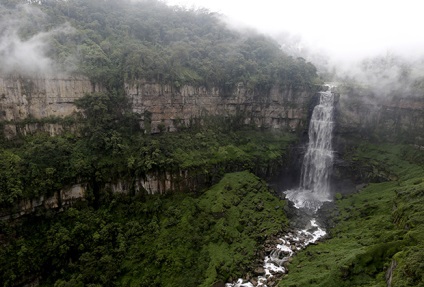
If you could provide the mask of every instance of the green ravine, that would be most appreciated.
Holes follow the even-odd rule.
[[[378,183],[371,183],[358,193],[341,198],[337,202],[337,208],[334,212],[336,223],[335,227],[330,230],[329,239],[314,246],[309,247],[295,256],[289,267],[289,273],[278,286],[387,286],[386,280],[391,277],[391,286],[424,286],[424,266],[422,262],[424,246],[424,187],[423,152],[411,146],[395,145],[377,145],[362,143],[346,157],[359,169],[363,167],[367,170],[372,166],[375,174],[388,173],[397,180]],[[375,178],[370,174],[371,179]]]
[[[249,269],[261,244],[267,237],[283,230],[288,223],[283,210],[285,202],[272,195],[265,182],[246,171],[225,175],[221,181],[200,195],[175,193],[165,196],[132,197],[124,196],[115,196],[110,202],[104,202],[99,210],[92,208],[86,202],[82,202],[60,213],[46,211],[33,216],[27,216],[13,223],[1,222],[3,247],[0,251],[0,276],[3,286],[12,286],[22,280],[40,277],[40,286],[210,286],[216,282],[224,282],[230,278],[237,278]]]
[[[294,135],[275,131],[262,131],[241,125],[234,118],[203,118],[203,125],[183,126],[179,132],[146,135],[135,124],[123,97],[118,94],[95,94],[85,97],[77,103],[82,113],[73,120],[78,124],[74,133],[67,132],[54,138],[42,133],[5,141],[0,150],[0,211],[4,214],[19,212],[18,202],[50,196],[65,186],[80,182],[89,186],[84,201],[75,201],[71,207],[46,210],[42,208],[17,219],[9,219],[0,221],[0,281],[3,286],[16,286],[24,283],[37,282],[42,286],[207,286],[241,276],[251,269],[261,245],[268,236],[281,232],[288,224],[283,210],[285,202],[274,196],[265,183],[251,172],[265,177],[270,176],[287,163],[288,151],[297,140]],[[188,181],[195,182],[196,189],[187,187],[165,195],[148,195],[142,191],[136,192],[131,187],[128,194],[112,194],[105,185],[120,179],[130,182],[135,178],[154,172],[161,173],[187,171],[189,175]]]
[[[253,275],[265,240],[288,229],[287,204],[270,190],[266,181],[289,165],[292,147],[300,145],[303,130],[292,133],[245,125],[247,115],[225,116],[221,115],[192,118],[188,124],[175,118],[176,133],[168,133],[164,123],[159,124],[157,134],[151,134],[151,112],[134,113],[124,87],[141,83],[168,85],[177,94],[184,85],[219,91],[219,96],[239,98],[234,93],[240,82],[256,102],[272,105],[277,99],[269,97],[273,88],[287,91],[290,95],[286,108],[298,107],[297,91],[311,90],[322,83],[315,67],[304,59],[288,56],[274,40],[258,33],[233,31],[213,12],[166,6],[162,1],[98,0],[43,0],[28,4],[26,0],[3,0],[0,9],[2,27],[0,37],[6,34],[16,36],[23,43],[42,37],[41,49],[50,66],[26,72],[23,65],[10,69],[0,64],[0,77],[43,79],[46,75],[62,77],[82,77],[101,87],[103,92],[88,94],[74,102],[78,111],[68,117],[27,118],[19,122],[12,119],[0,123],[0,286],[37,286],[71,287],[158,286],[221,287],[226,282]],[[383,127],[368,125],[358,131],[339,131],[345,150],[336,151],[345,164],[345,174],[368,185],[359,192],[346,196],[336,193],[336,207],[332,212],[328,239],[297,253],[279,286],[321,286],[325,287],[376,286],[424,286],[424,152],[422,146],[405,144],[422,142],[422,137],[414,128],[413,122],[398,121],[408,126],[408,133],[393,134]],[[22,205],[32,200],[47,199],[76,184],[87,186],[85,197],[51,209],[41,207],[21,215]],[[136,181],[156,174],[161,181],[166,173],[183,182],[167,193],[150,195],[142,188],[136,189]],[[54,137],[40,132],[8,138],[4,132],[6,125],[50,124],[60,125],[64,132]],[[349,91],[351,107],[363,101],[369,104],[368,90],[348,85],[341,90]],[[109,186],[119,182],[128,183],[126,193],[114,194]],[[27,100],[31,101],[31,80],[22,86]],[[414,92],[421,96],[422,82],[421,78],[414,83]],[[7,108],[8,100],[4,94],[1,98]],[[389,137],[394,144],[381,143]],[[389,121],[391,108],[385,111]],[[140,118],[147,119],[141,128]]]

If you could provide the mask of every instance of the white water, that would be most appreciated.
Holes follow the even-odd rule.
[[[277,244],[275,248],[269,255],[265,257],[263,266],[264,272],[264,276],[258,276],[255,282],[256,286],[247,280],[240,279],[236,282],[232,283],[228,283],[224,286],[229,287],[268,287],[267,283],[276,275],[280,276],[288,272],[284,264],[286,262],[298,251],[304,248],[308,245],[315,242],[327,233],[317,225],[315,219],[311,219],[308,225],[303,229],[290,232],[279,239],[279,244]]]
[[[301,174],[300,188],[284,192],[287,199],[293,202],[295,207],[299,209],[309,210],[315,213],[322,205],[326,201],[331,201],[329,178],[333,162],[332,142],[334,98],[330,86],[329,92],[320,92],[320,103],[314,108],[310,123],[308,134],[309,136],[309,142],[307,150],[304,157]],[[304,248],[311,243],[315,243],[320,238],[326,235],[325,230],[321,229],[316,222],[315,218],[311,218],[305,229],[299,229],[279,239],[279,243],[271,253],[265,257],[263,266],[264,272],[264,276],[257,277],[256,286],[246,280],[240,279],[236,282],[232,283],[227,283],[225,287],[267,287],[267,283],[277,274],[281,275],[286,273],[285,263],[293,256],[295,252]]]
[[[300,187],[298,189],[286,191],[287,198],[294,203],[296,208],[305,208],[314,211],[318,210],[324,201],[331,201],[329,178],[333,162],[332,135],[334,124],[333,119],[334,101],[334,97],[330,90],[326,92],[320,92],[320,103],[314,108],[308,131],[309,139],[307,150],[304,157],[301,173]]]

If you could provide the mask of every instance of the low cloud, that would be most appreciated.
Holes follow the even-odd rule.
[[[31,35],[24,37],[23,31],[32,25],[42,27],[43,22],[47,21],[46,16],[40,9],[31,5],[20,5],[16,9],[12,10],[0,6],[1,13],[0,27],[0,72],[4,73],[37,74],[50,74],[58,72],[58,67],[51,58],[47,56],[50,41],[52,36],[63,33],[72,33],[73,29],[70,25],[65,25],[46,31],[42,31],[34,33],[27,33]]]

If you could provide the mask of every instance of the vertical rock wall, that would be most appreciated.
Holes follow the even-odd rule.
[[[246,123],[250,123],[260,127],[296,130],[303,127],[306,119],[308,104],[317,87],[294,90],[293,88],[275,87],[268,93],[255,93],[240,83],[231,94],[224,93],[217,87],[207,88],[203,87],[183,86],[177,89],[169,85],[150,82],[140,80],[130,84],[125,84],[125,89],[133,105],[134,112],[139,113],[145,125],[148,120],[153,132],[157,132],[160,124],[170,131],[176,130],[178,124],[188,124],[192,119],[207,115],[215,115],[230,116],[239,115],[243,117]],[[51,117],[62,117],[70,115],[77,110],[73,102],[88,93],[103,91],[101,86],[91,83],[87,78],[63,76],[51,77],[24,77],[17,75],[0,76],[0,122],[5,123],[5,132],[11,137],[19,133],[30,133],[40,129],[48,129],[51,134],[60,133],[61,129],[57,126],[49,126],[33,123],[18,129],[13,123],[30,119],[35,121]],[[146,114],[150,115],[147,120]]]
[[[253,124],[259,127],[268,127],[276,129],[285,129],[296,130],[304,126],[307,114],[309,101],[315,93],[315,88],[296,90],[289,88],[275,87],[267,94],[254,93],[242,84],[237,85],[232,93],[226,95],[218,88],[213,88],[186,86],[176,89],[171,86],[143,81],[139,81],[131,84],[125,84],[126,91],[132,102],[134,111],[143,116],[143,120],[147,122],[146,113],[150,116],[152,132],[157,132],[160,123],[171,131],[176,129],[179,123],[188,124],[191,119],[207,115],[213,115],[230,116],[239,115],[243,117],[246,124]]]
[[[420,145],[424,145],[424,96],[417,96],[397,95],[389,97],[379,98],[372,95],[362,96],[342,94],[337,108],[336,127],[336,133],[339,138],[347,138],[351,137],[369,139],[373,139],[391,142],[401,142]]]
[[[57,76],[29,77],[24,77],[17,75],[0,76],[0,121],[20,121],[28,118],[39,119],[50,117],[63,117],[71,114],[77,109],[73,103],[76,99],[80,98],[86,94],[103,90],[100,86],[92,83],[86,78],[82,77]]]

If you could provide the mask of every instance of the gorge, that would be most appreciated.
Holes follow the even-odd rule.
[[[264,259],[263,270],[263,275],[246,282],[246,280],[240,279],[235,283],[226,284],[226,287],[252,287],[254,286],[265,287],[274,283],[279,277],[288,272],[287,267],[287,263],[295,253],[304,248],[311,243],[314,243],[322,237],[326,235],[326,232],[318,226],[314,217],[324,202],[328,201],[332,201],[332,194],[329,179],[333,163],[332,136],[334,124],[333,120],[334,96],[331,90],[331,86],[327,85],[328,92],[319,92],[319,102],[313,109],[312,115],[309,124],[307,149],[303,160],[299,188],[292,190],[284,191],[285,197],[295,206],[293,207],[302,211],[296,214],[305,219],[301,221],[307,222],[305,226],[298,226],[292,225],[295,229],[290,231],[282,237],[278,239],[276,245],[267,250],[267,255]]]
[[[235,30],[224,23],[218,15],[209,11],[171,7],[160,1],[128,1],[96,0],[40,1],[8,0],[1,4],[0,65],[0,286],[198,286],[207,287],[240,286],[423,286],[424,138],[424,82],[418,62],[412,67],[395,62],[404,72],[388,86],[382,87],[332,73],[295,54],[290,55],[274,39],[256,32]],[[374,72],[394,62],[378,58],[374,63]],[[324,82],[337,80],[337,87],[326,88]]]

